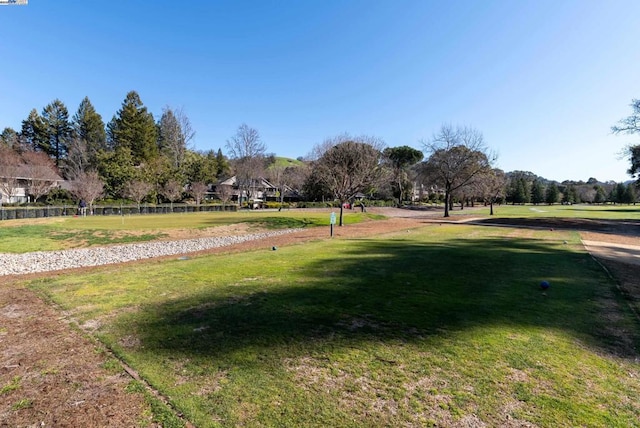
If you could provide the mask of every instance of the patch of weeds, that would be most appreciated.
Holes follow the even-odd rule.
[[[153,422],[157,423],[161,426],[167,428],[181,428],[185,426],[185,422],[177,416],[171,408],[159,399],[153,396],[141,382],[133,380],[125,387],[125,391],[132,394],[137,393],[143,394],[147,403],[151,409],[151,418]]]
[[[102,364],[102,368],[103,368],[108,372],[111,374],[116,374],[121,372],[122,371],[122,367],[118,360],[114,358],[111,358]]]
[[[13,391],[19,388],[20,386],[21,377],[19,376],[15,376],[11,381],[10,383],[4,386],[0,389],[0,395]]]
[[[70,230],[68,231],[58,231],[49,233],[50,238],[57,241],[66,241],[70,242],[75,246],[92,246],[141,242],[151,241],[167,236],[162,233],[136,235],[132,234],[118,235],[111,231],[99,230]]]
[[[11,409],[15,411],[23,409],[29,408],[33,405],[33,401],[32,399],[24,398],[12,405]]]

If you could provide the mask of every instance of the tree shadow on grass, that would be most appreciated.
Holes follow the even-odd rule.
[[[624,219],[597,219],[575,218],[549,217],[539,217],[535,218],[490,218],[474,221],[475,224],[486,226],[496,226],[519,227],[558,229],[571,230],[583,232],[593,232],[616,235],[640,236],[640,220]]]
[[[302,352],[308,346],[337,338],[350,343],[374,340],[414,341],[484,325],[534,326],[567,331],[589,344],[611,354],[628,357],[637,356],[639,325],[625,312],[627,308],[601,269],[587,254],[574,252],[562,244],[530,239],[483,238],[479,239],[455,239],[440,243],[424,243],[409,239],[385,240],[367,239],[347,241],[349,247],[332,258],[320,258],[296,267],[295,277],[283,272],[280,283],[248,286],[232,297],[219,297],[213,291],[142,308],[141,313],[121,321],[136,333],[145,349],[160,353],[219,358],[249,349],[273,350],[284,346],[288,353]],[[544,291],[539,287],[542,280],[550,281],[551,289]],[[286,252],[280,251],[270,257],[286,257]],[[305,278],[300,284],[289,278]]]

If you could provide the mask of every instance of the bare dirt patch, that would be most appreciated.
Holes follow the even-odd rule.
[[[16,286],[5,279],[0,281],[0,427],[32,426],[83,427],[113,427],[151,425],[149,409],[142,395],[129,393],[124,390],[131,379],[121,370],[107,370],[108,355],[100,351],[100,347],[69,326],[56,310],[42,301],[30,291]]]

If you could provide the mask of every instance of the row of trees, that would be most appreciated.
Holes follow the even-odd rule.
[[[23,122],[20,132],[7,128],[0,134],[1,162],[6,169],[12,164],[20,168],[48,159],[70,183],[73,194],[90,204],[99,197],[128,198],[139,203],[146,198],[160,198],[171,202],[181,200],[187,191],[199,203],[210,185],[234,174],[241,195],[250,198],[257,187],[256,180],[264,176],[280,189],[280,197],[284,198],[285,188],[300,189],[305,198],[311,200],[326,199],[346,202],[362,196],[396,200],[401,204],[417,184],[423,196],[441,194],[447,217],[454,203],[468,204],[480,201],[490,205],[497,201],[514,203],[635,202],[634,186],[603,184],[592,178],[586,183],[553,183],[528,172],[517,171],[506,174],[493,166],[497,157],[486,145],[480,131],[469,127],[445,125],[430,139],[424,142],[422,151],[406,146],[386,147],[381,140],[367,136],[354,137],[343,135],[328,139],[314,147],[307,159],[299,165],[280,166],[269,153],[257,130],[243,123],[226,143],[229,159],[220,151],[198,152],[188,147],[195,134],[187,117],[182,110],[165,107],[158,121],[148,112],[136,91],[130,91],[109,123],[105,125],[88,98],[84,98],[71,120],[64,104],[58,99],[44,107],[40,115],[34,108]],[[637,132],[637,114],[624,121],[624,127],[613,128],[617,132]],[[230,195],[229,190],[219,186],[218,192],[222,200]],[[638,172],[638,166],[631,165],[630,173]],[[32,194],[36,199],[39,195],[34,189]],[[423,151],[428,157],[423,162]]]
[[[90,201],[101,196],[112,198],[129,198],[139,202],[150,194],[169,200],[178,200],[185,185],[190,185],[190,189],[197,198],[206,190],[206,183],[211,183],[230,172],[229,162],[220,151],[197,152],[189,147],[195,133],[188,118],[182,109],[164,108],[157,123],[136,92],[131,90],[126,96],[120,109],[106,126],[87,96],[83,99],[74,115],[70,119],[67,107],[58,98],[43,108],[40,115],[34,108],[22,123],[20,132],[6,127],[0,135],[0,144],[6,152],[13,151],[16,156],[3,156],[2,166],[15,162],[17,166],[27,164],[28,153],[40,153],[49,157],[62,176],[71,182],[75,193]]]

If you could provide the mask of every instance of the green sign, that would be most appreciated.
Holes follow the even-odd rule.
[[[336,216],[335,212],[332,212],[330,216],[330,223],[331,225],[335,225],[336,223]]]

